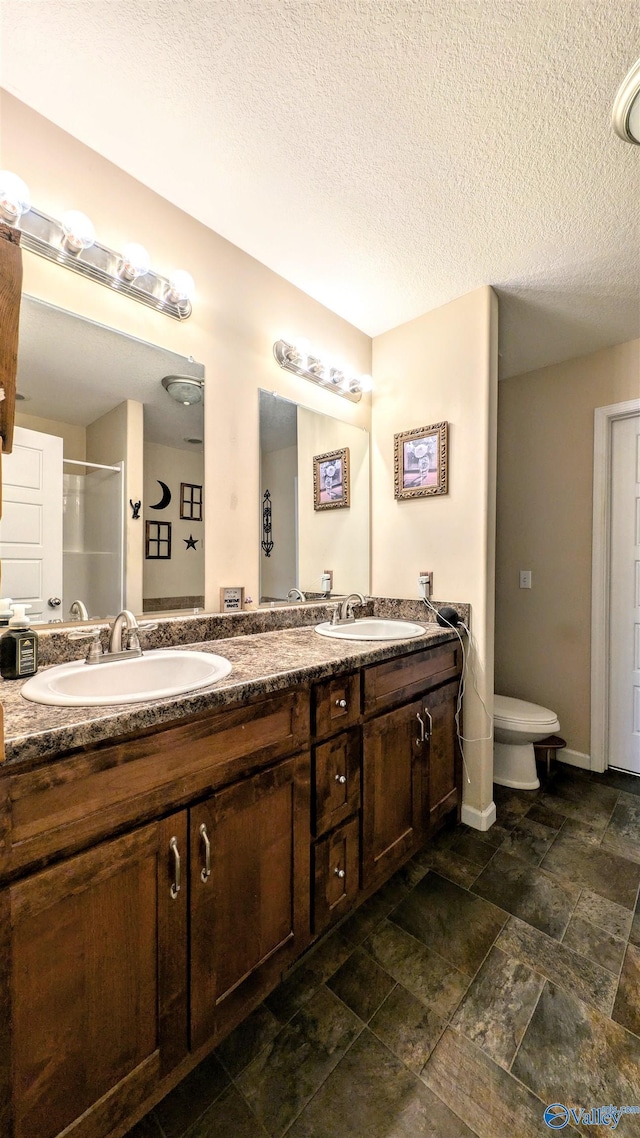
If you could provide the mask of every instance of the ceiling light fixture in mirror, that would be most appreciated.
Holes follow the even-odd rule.
[[[359,402],[363,392],[371,390],[373,385],[371,376],[354,374],[342,361],[334,360],[304,339],[298,339],[292,343],[282,339],[274,343],[274,356],[281,367],[337,394],[354,402]]]
[[[166,278],[151,268],[149,254],[141,245],[130,243],[120,253],[96,241],[94,226],[87,216],[76,210],[69,210],[58,220],[31,205],[28,187],[15,173],[2,170],[0,174],[0,218],[22,231],[22,247],[176,319],[182,321],[190,316],[192,309],[191,302],[195,286],[192,277],[183,270],[177,270]]]

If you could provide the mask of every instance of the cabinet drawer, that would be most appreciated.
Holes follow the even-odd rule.
[[[333,739],[314,748],[313,764],[314,808],[314,832],[318,836],[332,829],[358,810],[360,805],[360,738],[357,729],[342,733]]]
[[[314,733],[316,737],[321,738],[337,732],[358,722],[360,714],[360,672],[346,675],[315,684],[313,696]]]
[[[421,694],[425,690],[457,675],[461,668],[461,649],[458,640],[366,668],[364,672],[364,710],[367,715],[403,702]]]
[[[60,853],[72,852],[93,839],[182,804],[211,789],[222,786],[307,745],[309,728],[308,696],[302,691],[293,691],[248,705],[233,706],[160,732],[63,759],[28,772],[11,774],[6,766],[0,796],[7,804],[6,831],[0,844],[0,875]]]
[[[320,933],[349,910],[359,891],[359,819],[355,817],[314,844],[314,900],[313,917],[315,934]]]

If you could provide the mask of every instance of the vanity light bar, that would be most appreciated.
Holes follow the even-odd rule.
[[[294,344],[279,339],[273,346],[274,356],[281,367],[345,398],[356,403],[361,400],[363,392],[372,390],[371,376],[351,374],[340,366],[321,359],[317,349],[313,348],[304,341],[299,341]]]
[[[94,228],[89,218],[76,210],[68,211],[59,221],[31,205],[27,188],[21,179],[7,171],[0,171],[0,218],[21,231],[21,247],[52,261],[180,321],[184,321],[191,315],[194,284],[188,273],[178,270],[168,279],[149,267],[149,256],[141,245],[128,245],[121,254],[95,240]]]

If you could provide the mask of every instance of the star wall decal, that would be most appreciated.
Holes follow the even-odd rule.
[[[186,545],[186,549],[192,549],[196,550],[197,543],[199,539],[194,539],[190,533],[188,540],[187,538],[183,539]]]

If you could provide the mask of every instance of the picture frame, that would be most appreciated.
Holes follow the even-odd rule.
[[[394,434],[395,457],[394,464],[395,497],[398,501],[444,494],[448,493],[448,421],[433,424]]]
[[[202,521],[203,515],[203,488],[201,484],[196,484],[180,482],[180,518],[184,520],[198,521]]]
[[[350,462],[349,447],[333,451],[313,457],[313,477],[314,511],[346,508],[350,507]]]

